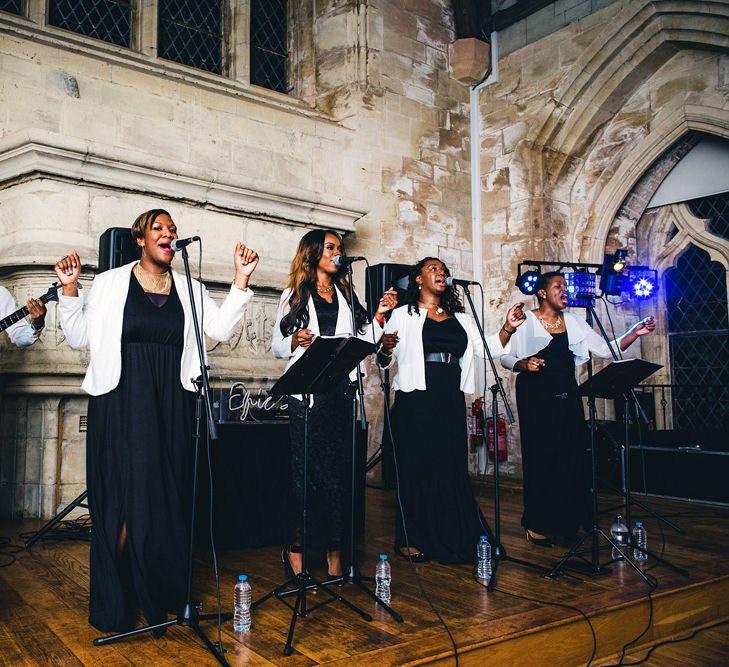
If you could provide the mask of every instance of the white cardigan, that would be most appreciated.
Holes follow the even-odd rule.
[[[575,366],[588,362],[590,353],[602,358],[611,358],[612,354],[605,340],[589,326],[585,320],[569,312],[562,312],[568,337],[568,346],[575,356]],[[501,365],[518,374],[514,367],[519,360],[527,359],[546,347],[552,339],[551,333],[547,332],[533,312],[526,311],[526,320],[512,337],[512,353],[501,358]],[[610,342],[619,355],[618,344],[622,337]]]
[[[286,336],[282,334],[280,325],[282,319],[289,310],[288,300],[291,294],[291,288],[286,288],[281,295],[276,320],[274,327],[271,350],[275,357],[288,359],[285,370],[287,370],[303,355],[307,348],[298,345],[292,353],[291,346],[293,334]],[[351,310],[340,289],[335,285],[338,304],[338,313],[336,327],[334,335],[340,337],[352,336]],[[366,326],[363,333],[357,333],[357,337],[368,342],[377,344],[382,336],[383,330],[382,326],[373,322]],[[310,297],[308,305],[309,321],[307,328],[316,335],[320,334],[319,326],[314,299]],[[356,380],[356,369],[350,375],[351,379]]]
[[[59,307],[61,326],[71,347],[75,349],[90,347],[90,361],[82,387],[88,393],[95,396],[110,392],[117,386],[121,375],[121,348],[123,317],[132,268],[136,265],[136,261],[121,267],[104,272],[96,276],[87,296],[70,297],[59,294]],[[228,340],[254,295],[250,288],[244,291],[233,286],[220,309],[203,288],[204,310],[203,331],[211,338],[217,341]],[[188,290],[185,276],[172,271],[174,284],[184,312],[184,341],[181,360],[180,381],[184,388],[191,391],[195,390],[192,379],[201,375]],[[197,313],[201,314],[200,282],[193,280],[193,291]]]
[[[395,309],[386,326],[385,333],[398,332],[399,341],[393,352],[388,368],[392,365],[393,361],[397,361],[397,371],[392,383],[395,390],[407,392],[426,389],[424,350],[422,333],[428,310],[423,308],[419,309],[420,315],[409,314],[407,305]],[[484,352],[481,338],[471,316],[464,313],[456,313],[455,317],[466,332],[468,340],[466,351],[460,360],[461,374],[460,390],[465,393],[474,394],[476,389],[475,382],[474,356],[482,356]],[[510,351],[510,341],[503,347],[497,333],[487,336],[487,343],[493,357],[498,357]]]

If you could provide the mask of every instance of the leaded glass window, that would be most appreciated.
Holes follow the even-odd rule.
[[[729,403],[729,314],[727,304],[726,270],[721,263],[711,261],[709,254],[691,243],[678,259],[676,268],[668,270],[664,276],[668,322],[670,360],[672,373],[674,429],[691,429],[727,426]]]
[[[251,0],[250,83],[283,93],[288,93],[288,35],[287,0]]]
[[[729,193],[722,193],[717,195],[702,198],[688,202],[689,209],[695,217],[708,220],[706,231],[729,241]]]
[[[158,53],[160,57],[210,72],[223,74],[223,39],[224,9],[222,0],[159,0]]]
[[[131,47],[132,5],[132,0],[49,0],[48,11],[48,23],[53,26],[61,28],[121,46]]]
[[[22,15],[23,9],[22,4],[22,0],[0,0],[0,11],[2,11],[18,15]]]

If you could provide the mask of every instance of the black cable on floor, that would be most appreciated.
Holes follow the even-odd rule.
[[[42,540],[49,541],[83,540],[90,541],[91,537],[92,523],[89,514],[84,514],[74,519],[69,519],[58,522],[53,528],[49,530],[43,535]],[[18,537],[24,542],[36,536],[41,530],[21,533]]]
[[[0,567],[7,567],[13,564],[16,560],[15,554],[22,552],[25,547],[18,545],[11,544],[11,539],[6,537],[0,537]],[[8,560],[6,562],[2,562],[3,558]]]

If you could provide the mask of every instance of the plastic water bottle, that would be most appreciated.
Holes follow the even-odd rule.
[[[233,628],[234,632],[242,633],[250,631],[251,625],[251,606],[252,592],[247,575],[243,574],[238,576],[238,581],[234,589],[234,607]]]
[[[627,547],[629,543],[629,529],[625,524],[621,515],[617,515],[615,522],[611,527],[610,531],[614,542],[622,547]],[[614,547],[612,548],[612,556],[613,560],[624,560],[625,558],[622,552]]]
[[[380,554],[376,567],[375,576],[375,594],[378,599],[387,604],[391,603],[391,567],[387,554]]]
[[[477,544],[477,577],[480,581],[488,583],[490,580],[492,572],[491,546],[487,537],[482,535]]]
[[[632,532],[634,537],[634,545],[643,549],[647,549],[647,532],[642,522],[636,521]],[[634,548],[633,551],[633,557],[635,561],[644,561],[648,559],[647,552]]]

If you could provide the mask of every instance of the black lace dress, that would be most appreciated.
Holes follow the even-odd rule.
[[[525,528],[545,535],[568,536],[575,534],[580,526],[589,525],[589,475],[586,458],[587,432],[585,426],[582,400],[576,392],[574,354],[569,350],[568,333],[552,334],[550,344],[535,355],[545,360],[545,365],[538,373],[522,372],[517,376],[516,391],[521,437],[524,504],[522,523]]]
[[[292,497],[289,506],[289,533],[290,545],[301,546],[304,457],[304,443],[305,417],[308,419],[307,502],[307,541],[328,550],[337,550],[341,549],[348,496],[351,454],[352,412],[352,392],[349,378],[344,378],[333,391],[314,395],[314,401],[307,418],[305,403],[289,396],[289,420],[292,460]],[[318,297],[313,297],[321,336],[331,336],[335,335],[339,306],[335,290],[332,304]]]
[[[426,389],[408,392],[396,391],[394,426],[401,501],[404,519],[398,506],[395,549],[410,546],[443,563],[473,562],[479,536],[492,534],[474,496],[468,469],[467,434],[467,418],[464,394],[460,389],[461,369],[458,363],[425,362]],[[459,358],[465,353],[468,335],[455,317],[440,322],[427,318],[422,332],[424,352],[449,352]]]
[[[87,453],[87,479],[90,515],[93,523],[90,565],[90,623],[103,632],[125,631],[133,628],[135,609],[140,608],[150,625],[167,620],[167,612],[177,613],[185,602],[188,553],[190,486],[188,482],[192,454],[191,427],[194,395],[184,389],[180,381],[180,367],[183,344],[184,313],[173,283],[169,298],[145,294],[132,272],[124,311],[122,345],[122,370],[119,385],[109,393],[89,398]],[[125,524],[127,532],[126,547],[121,557],[116,553],[119,534]]]

